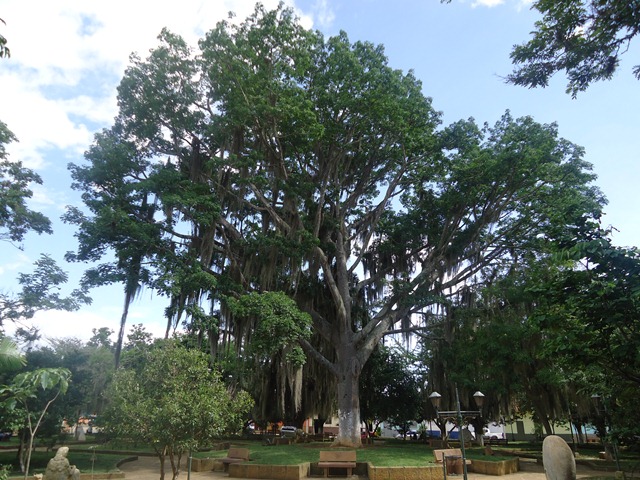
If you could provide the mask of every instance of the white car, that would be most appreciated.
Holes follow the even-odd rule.
[[[396,434],[395,437],[397,439],[417,439],[419,433],[415,430],[411,429],[406,432],[406,436],[401,433]]]
[[[502,441],[506,440],[506,433],[502,431],[492,431],[485,427],[483,431],[483,436],[485,441]]]

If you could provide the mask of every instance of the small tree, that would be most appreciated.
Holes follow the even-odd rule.
[[[160,480],[165,478],[165,458],[169,458],[174,480],[179,472],[182,454],[205,445],[217,435],[240,430],[243,424],[243,416],[252,408],[252,401],[246,392],[240,392],[233,396],[227,391],[217,372],[209,368],[207,355],[199,351],[186,349],[173,340],[159,343],[148,352],[146,365],[137,373],[132,370],[122,369],[116,372],[109,397],[111,402],[104,414],[105,431],[115,437],[149,445],[153,448],[161,463]]]
[[[0,389],[0,394],[6,397],[5,406],[10,410],[23,417],[25,423],[29,433],[29,443],[26,452],[26,460],[24,468],[24,478],[27,479],[29,472],[30,461],[34,438],[51,404],[61,395],[67,391],[71,374],[69,370],[61,368],[44,368],[18,374],[10,385]]]

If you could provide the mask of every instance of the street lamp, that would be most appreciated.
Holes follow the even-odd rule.
[[[450,419],[454,420],[458,428],[461,447],[463,474],[464,480],[467,480],[467,476],[466,453],[465,449],[464,436],[462,432],[463,419],[466,417],[474,417],[481,416],[481,411],[462,411],[460,405],[458,389],[456,385],[455,389],[456,399],[456,411],[440,411],[439,409],[442,397],[438,392],[434,391],[429,396],[438,418]],[[473,395],[476,404],[479,409],[481,409],[484,401],[484,394],[477,390]],[[446,464],[444,457],[442,462]]]

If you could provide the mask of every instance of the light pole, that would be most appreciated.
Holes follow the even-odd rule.
[[[432,392],[429,396],[436,412],[437,418],[453,419],[458,428],[461,447],[463,474],[464,480],[467,480],[467,474],[466,455],[464,439],[462,428],[464,417],[474,417],[481,416],[481,411],[462,411],[460,405],[458,389],[456,385],[455,389],[456,399],[456,411],[440,411],[439,409],[442,396],[437,391]],[[473,396],[476,404],[479,409],[481,409],[484,401],[484,395],[480,391],[476,391]],[[446,459],[443,458],[443,463],[446,463]]]

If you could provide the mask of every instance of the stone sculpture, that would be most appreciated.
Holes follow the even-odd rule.
[[[575,458],[573,452],[567,443],[561,437],[554,435],[544,438],[542,449],[543,466],[547,480],[576,480],[576,467]]]
[[[80,480],[80,471],[75,466],[70,464],[67,458],[69,448],[63,446],[58,449],[54,457],[48,462],[44,476],[44,480]]]

